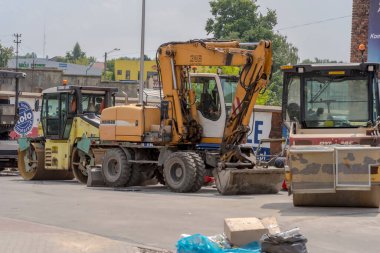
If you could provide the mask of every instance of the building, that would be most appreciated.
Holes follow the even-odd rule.
[[[351,47],[351,62],[360,62],[362,59],[361,53],[358,49],[359,45],[363,43],[366,47],[366,51],[364,53],[364,61],[375,62],[380,62],[380,0],[353,0],[352,15]]]
[[[88,66],[69,63],[59,62],[43,58],[18,58],[18,69],[55,69],[62,70],[64,75],[95,76],[102,76],[102,69],[96,67],[96,64]],[[8,61],[7,67],[12,69],[16,68],[16,59],[14,58]]]
[[[140,61],[138,60],[115,60],[115,65],[114,69],[115,73],[114,73],[116,82],[117,81],[121,81],[138,80],[140,79]],[[144,80],[148,80],[153,79],[157,76],[157,68],[156,61],[144,61]]]

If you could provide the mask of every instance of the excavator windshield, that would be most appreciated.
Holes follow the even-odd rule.
[[[219,119],[221,115],[221,105],[218,88],[216,80],[213,76],[199,76],[195,77],[192,77],[192,88],[195,93],[195,101],[197,110],[201,113],[203,117],[210,120],[215,121]]]
[[[293,72],[284,72],[284,114],[286,121],[297,121],[305,128],[354,128],[367,126],[369,121],[375,122],[378,115],[378,88],[376,76],[372,72],[351,70],[339,71],[305,71],[301,73]],[[332,68],[331,66],[325,68]]]

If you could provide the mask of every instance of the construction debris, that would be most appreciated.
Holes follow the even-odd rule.
[[[306,245],[307,239],[301,235],[298,228],[293,229],[285,232],[281,232],[279,226],[275,217],[266,217],[261,219],[254,217],[248,217],[244,218],[226,218],[224,221],[224,234],[220,234],[207,237],[200,234],[196,234],[192,235],[182,234],[180,239],[177,243],[177,253],[258,253],[262,252],[269,253],[307,253]]]
[[[259,241],[264,234],[275,234],[281,232],[275,217],[266,217],[262,219],[259,219],[255,217],[248,217],[246,218],[226,218],[224,222],[224,232],[231,244],[235,246],[243,246],[254,241]]]
[[[273,235],[269,234],[264,235],[261,239],[261,249],[263,253],[307,253],[307,249],[306,246],[307,240],[300,232],[299,228],[295,228],[286,232],[278,233]]]

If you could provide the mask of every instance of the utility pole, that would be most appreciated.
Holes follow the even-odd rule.
[[[17,34],[14,34],[15,39],[14,42],[15,44],[16,42],[16,69],[15,67],[16,71],[17,73],[18,67],[18,59],[19,49],[19,45],[21,42],[20,37],[21,39],[21,34],[15,33]]]
[[[139,90],[139,104],[143,106],[143,102],[144,82],[144,47],[145,27],[145,0],[142,0],[142,13],[141,32],[141,41],[140,60],[140,71]]]
[[[105,52],[104,59],[104,80],[106,80],[107,65],[107,52]]]
[[[45,58],[46,48],[46,23],[44,23],[44,28],[43,43],[43,58]]]

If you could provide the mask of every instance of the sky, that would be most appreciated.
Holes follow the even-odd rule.
[[[121,50],[109,54],[108,58],[113,58],[125,56],[138,57],[140,53],[141,0],[0,0],[0,44],[7,46],[13,46],[13,33],[21,33],[20,55],[30,52],[36,52],[38,57],[42,57],[44,50],[44,33],[45,35],[45,56],[51,57],[62,55],[71,50],[77,41],[86,55],[96,57],[99,61],[103,60],[104,53],[116,48]],[[261,10],[264,14],[268,8],[276,10],[278,18],[276,29],[280,33],[287,36],[288,40],[299,49],[300,60],[308,58],[313,59],[314,57],[349,62],[351,27],[352,0],[256,0]],[[213,35],[207,35],[205,28],[206,20],[211,17],[209,0],[146,0],[146,16],[145,55],[154,56],[156,49],[163,43],[171,41],[185,41],[190,39],[209,38]],[[323,20],[338,18],[329,22],[318,23],[311,25],[303,25]]]

